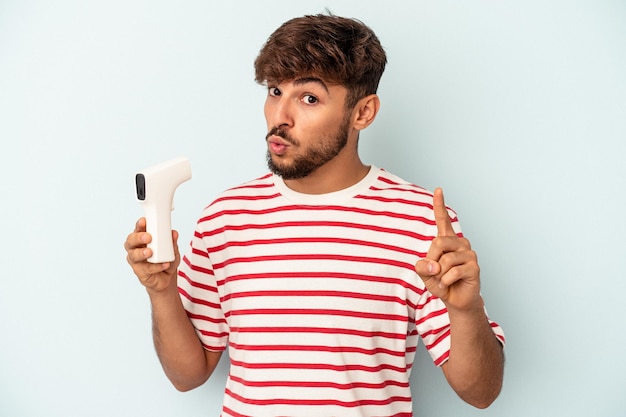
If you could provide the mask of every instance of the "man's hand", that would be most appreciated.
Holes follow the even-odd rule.
[[[127,252],[127,261],[142,284],[146,287],[148,291],[159,292],[168,289],[176,288],[177,269],[180,262],[180,257],[177,245],[178,233],[172,230],[172,236],[175,255],[175,261],[155,264],[146,261],[152,254],[152,250],[146,247],[152,238],[150,234],[146,232],[146,219],[142,217],[137,222],[134,230],[127,238],[124,245]]]
[[[449,310],[470,310],[484,307],[480,295],[480,273],[476,253],[472,250],[468,240],[457,236],[453,229],[445,204],[442,189],[438,188],[434,191],[433,202],[434,212],[438,235],[432,242],[428,252],[426,258],[417,262],[415,268],[417,273],[421,278],[430,292],[442,300]]]

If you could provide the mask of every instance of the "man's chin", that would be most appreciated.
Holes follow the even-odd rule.
[[[305,172],[298,170],[281,169],[273,165],[272,164],[269,168],[271,172],[280,177],[284,180],[291,180],[300,179],[305,177],[311,172],[309,171]]]
[[[298,167],[298,166],[276,163],[270,155],[268,154],[267,164],[270,171],[284,180],[291,180],[303,178],[310,174],[315,168],[311,169],[308,167]]]

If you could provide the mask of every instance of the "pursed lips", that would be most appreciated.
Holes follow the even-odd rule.
[[[279,155],[283,155],[286,151],[290,144],[290,143],[281,137],[275,135],[271,135],[268,139],[268,145],[273,154]]]

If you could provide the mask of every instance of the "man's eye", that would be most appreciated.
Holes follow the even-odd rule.
[[[279,96],[281,95],[281,91],[278,88],[274,87],[269,87],[268,90],[268,94],[271,96]]]
[[[317,97],[316,97],[312,95],[306,95],[303,97],[303,101],[307,104],[316,104],[318,101]]]

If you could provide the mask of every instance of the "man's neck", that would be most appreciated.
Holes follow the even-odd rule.
[[[306,194],[324,194],[339,191],[349,187],[359,182],[368,174],[370,167],[363,164],[357,155],[346,162],[343,158],[337,157],[320,167],[304,178],[288,180],[284,181],[287,186],[294,191]]]

